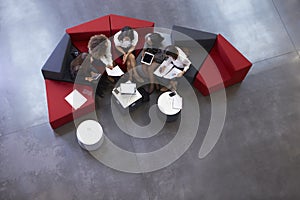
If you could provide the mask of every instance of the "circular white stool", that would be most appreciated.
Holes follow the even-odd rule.
[[[82,122],[81,122],[78,127],[76,133],[78,142],[81,147],[89,151],[97,150],[101,145],[102,144],[104,139],[103,134],[103,130],[101,126],[97,121],[93,120],[86,120]]]
[[[177,108],[173,108],[173,98],[175,97],[171,97],[168,95],[172,92],[169,91],[167,92],[165,92],[160,95],[157,102],[158,107],[161,113],[165,114],[167,117],[166,121],[168,122],[173,121],[177,119],[180,113],[181,109]],[[176,95],[178,95],[177,92]]]

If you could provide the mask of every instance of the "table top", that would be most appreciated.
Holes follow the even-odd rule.
[[[103,130],[101,126],[97,121],[93,120],[86,120],[82,122],[78,125],[77,132],[76,132],[78,140],[82,143],[86,145],[91,145],[95,144],[100,141],[100,140],[103,136]]]
[[[160,111],[165,114],[168,115],[174,115],[180,112],[182,110],[178,108],[173,108],[173,99],[177,97],[175,96],[179,96],[176,92],[176,95],[172,97],[171,97],[168,95],[172,92],[168,91],[163,93],[159,96],[157,104]]]
[[[135,94],[121,94],[120,91],[120,87],[119,87],[112,89],[112,93],[120,103],[124,109],[125,108],[126,108],[141,98],[142,98],[142,95],[138,92],[140,91],[136,90]],[[115,89],[119,91],[120,92],[116,93]]]

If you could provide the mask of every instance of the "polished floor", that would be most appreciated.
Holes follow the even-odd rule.
[[[227,0],[160,0],[144,1],[138,0],[90,1],[75,1],[0,0],[0,62],[1,66],[0,89],[0,200],[14,199],[49,200],[65,199],[142,200],[171,200],[175,199],[196,200],[246,200],[250,199],[283,200],[300,200],[300,181],[300,75],[300,0],[243,0],[239,1]],[[225,122],[220,139],[210,154],[203,159],[198,158],[199,149],[209,125],[210,115],[210,98],[197,94],[201,115],[198,133],[190,148],[177,160],[169,166],[154,172],[133,174],[117,171],[102,164],[86,151],[81,149],[76,141],[74,125],[69,124],[55,131],[49,127],[44,83],[40,69],[62,36],[65,29],[91,19],[111,13],[154,21],[158,27],[171,28],[173,24],[185,26],[222,34],[253,63],[253,67],[243,83],[226,89],[227,99],[227,110]],[[153,137],[150,141],[132,138],[118,130],[104,113],[110,114],[110,100],[108,91],[105,98],[97,102],[97,111],[106,127],[114,126],[106,135],[123,149],[139,152],[152,151],[169,142],[175,136],[172,131]],[[166,125],[169,130],[177,129],[176,123]]]

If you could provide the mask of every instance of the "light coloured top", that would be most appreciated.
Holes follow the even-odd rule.
[[[93,120],[86,120],[82,122],[81,122],[78,127],[76,132],[78,140],[83,144],[86,145],[93,145],[99,142],[103,136],[103,130],[101,126],[97,121]]]
[[[105,54],[104,55],[100,57],[100,60],[107,66],[113,66],[113,63],[111,51],[111,42],[108,38],[107,41],[107,45],[108,43]]]
[[[163,66],[167,66],[171,64],[172,63],[177,66],[177,67],[182,69],[186,72],[189,68],[191,64],[191,61],[188,59],[186,54],[178,47],[175,48],[178,50],[178,57],[175,61],[172,57],[170,57],[161,64]]]
[[[138,42],[138,33],[134,30],[133,29],[134,36],[133,40],[128,43],[118,39],[118,38],[122,31],[117,32],[114,36],[114,40],[115,46],[118,46],[124,48],[130,48],[132,46],[136,46]]]
[[[174,115],[181,111],[182,110],[178,108],[174,108],[173,105],[174,98],[176,98],[175,96],[179,94],[176,93],[176,95],[172,97],[171,97],[168,95],[172,92],[168,91],[163,93],[159,96],[157,104],[160,111],[165,114],[168,115]]]

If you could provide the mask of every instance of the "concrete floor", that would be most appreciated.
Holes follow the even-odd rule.
[[[300,0],[244,0],[240,1],[202,0],[154,0],[145,2],[140,0],[88,1],[36,1],[0,0],[0,61],[1,65],[0,88],[0,199],[39,199],[64,199],[165,200],[169,199],[204,200],[278,199],[291,200],[300,199],[299,187],[300,183],[300,105],[300,57]],[[158,27],[170,28],[176,24],[222,34],[253,63],[253,67],[243,83],[226,89],[227,97],[227,114],[221,137],[212,152],[203,159],[198,159],[198,153],[209,124],[210,107],[209,98],[205,98],[198,94],[201,116],[198,133],[192,145],[182,157],[169,166],[154,172],[138,174],[119,172],[103,165],[88,153],[80,148],[76,140],[74,127],[71,123],[59,129],[56,133],[49,127],[44,83],[40,69],[67,28],[97,17],[112,13],[154,21]],[[166,134],[151,138],[151,143],[129,137],[117,129],[111,128],[110,137],[121,147],[133,151],[146,150],[158,144],[165,144],[174,136]],[[98,114],[109,110],[109,95],[98,103]],[[107,128],[115,124],[106,119],[105,124]],[[176,128],[176,124],[169,124],[169,129]]]

